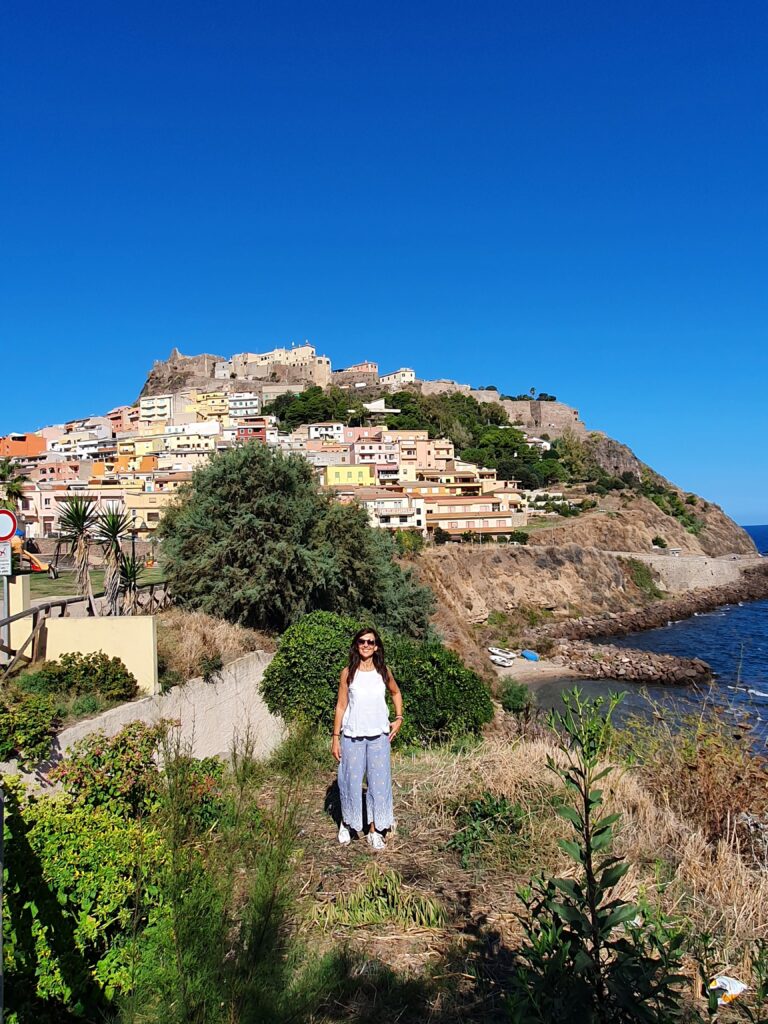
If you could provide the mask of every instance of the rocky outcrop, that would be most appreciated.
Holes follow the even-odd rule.
[[[210,386],[214,375],[214,362],[221,360],[221,356],[207,354],[192,356],[183,355],[177,348],[173,348],[168,359],[155,361],[140,394],[139,398],[174,393],[186,387]]]
[[[712,673],[710,666],[700,659],[688,659],[638,650],[619,648],[608,645],[599,645],[581,641],[565,641],[558,644],[556,652],[564,665],[584,678],[608,678],[614,680],[623,680],[639,683],[669,685],[705,685],[711,681]]]

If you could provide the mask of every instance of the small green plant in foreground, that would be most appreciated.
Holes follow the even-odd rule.
[[[468,867],[472,859],[479,855],[494,842],[497,837],[514,835],[519,832],[524,815],[520,805],[511,803],[506,797],[484,792],[481,796],[458,810],[457,818],[457,831],[448,843],[448,847],[457,851],[460,855],[462,866]]]
[[[622,697],[585,701],[578,688],[563,697],[565,711],[550,715],[550,725],[558,734],[562,759],[548,758],[548,766],[564,785],[567,798],[557,812],[573,829],[573,838],[560,840],[559,845],[577,867],[575,877],[539,879],[520,895],[527,912],[522,920],[526,936],[511,987],[510,1014],[515,1024],[542,1024],[556,1020],[561,1024],[667,1024],[682,1017],[681,968],[683,934],[659,913],[614,896],[614,888],[629,870],[626,860],[611,854],[618,815],[603,813],[603,790],[597,785],[614,770],[601,762],[610,737],[610,716]]]
[[[337,925],[358,926],[362,925],[397,924],[403,927],[440,928],[446,924],[445,911],[437,901],[420,895],[405,885],[399,873],[393,870],[382,871],[377,865],[373,865],[365,882],[348,894],[339,896],[334,902],[319,905],[315,912],[316,919],[326,927]]]

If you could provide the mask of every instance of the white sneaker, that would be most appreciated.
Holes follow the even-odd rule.
[[[343,822],[342,822],[339,828],[338,835],[338,840],[341,845],[345,846],[350,844],[351,840],[351,835],[348,829]]]
[[[382,850],[386,848],[386,844],[380,833],[374,831],[373,833],[369,832],[366,837],[368,844],[375,850]]]

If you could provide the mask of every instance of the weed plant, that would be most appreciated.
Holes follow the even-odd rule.
[[[549,721],[559,738],[560,757],[548,757],[548,766],[564,785],[567,798],[557,812],[572,827],[573,839],[560,839],[560,847],[576,865],[575,877],[540,878],[520,894],[527,914],[522,919],[526,938],[519,955],[519,967],[510,989],[510,1013],[515,1024],[546,1024],[554,1020],[565,1024],[666,1024],[682,1017],[681,967],[683,934],[661,915],[615,896],[614,889],[629,869],[628,862],[612,853],[618,814],[603,813],[603,790],[597,785],[613,771],[602,762],[610,736],[610,717],[620,699],[584,701],[578,689],[563,696],[564,712],[553,712]]]
[[[467,868],[474,859],[483,855],[496,841],[513,836],[520,832],[525,813],[519,804],[513,804],[507,798],[486,791],[466,805],[459,808],[456,815],[457,830],[448,843],[448,847],[459,853],[462,866]]]
[[[349,894],[339,896],[332,902],[317,904],[314,918],[326,928],[337,926],[365,926],[395,924],[401,927],[443,928],[447,920],[444,908],[435,900],[423,896],[406,886],[396,870],[383,870],[374,864],[368,871],[366,880]]]

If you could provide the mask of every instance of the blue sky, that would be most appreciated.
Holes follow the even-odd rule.
[[[0,162],[0,340],[9,358],[0,410],[0,431],[28,429],[135,399],[151,363],[177,345],[186,353],[255,350],[307,338],[338,365],[371,357],[387,370],[410,364],[423,376],[446,376],[515,393],[536,386],[578,407],[588,424],[619,438],[672,480],[719,503],[742,523],[768,523],[767,427],[768,339],[768,6],[763,2],[609,2],[273,3],[20,3],[6,4],[0,56],[3,158]]]

